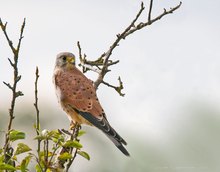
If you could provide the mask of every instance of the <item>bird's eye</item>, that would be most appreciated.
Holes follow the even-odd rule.
[[[63,61],[66,61],[67,57],[65,56],[63,56],[62,60],[63,58]]]

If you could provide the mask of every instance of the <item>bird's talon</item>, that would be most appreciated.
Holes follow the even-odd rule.
[[[78,125],[72,121],[71,120],[70,127],[69,129],[72,130]]]

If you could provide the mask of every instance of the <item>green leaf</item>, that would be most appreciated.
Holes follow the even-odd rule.
[[[17,156],[14,155],[12,158],[13,161],[17,161]]]
[[[79,148],[77,149],[82,148],[82,146],[79,142],[74,140],[75,141],[69,140],[65,142],[63,146],[66,147],[70,147]]]
[[[73,158],[72,157],[72,155],[66,152],[64,153],[60,155],[59,155],[58,159],[61,160],[65,160]]]
[[[32,157],[33,156],[29,155],[23,159],[21,163],[20,168],[21,172],[26,172],[27,170],[27,166],[28,166],[30,161]]]
[[[40,157],[43,158],[45,156],[45,152],[43,151],[40,152]],[[50,157],[53,155],[53,152],[48,152],[47,156]]]
[[[81,129],[78,133],[78,137],[79,137],[85,134],[86,132],[82,130]]]
[[[0,154],[4,153],[3,152],[3,148],[0,148]]]
[[[88,160],[90,160],[90,157],[88,153],[83,151],[77,151],[77,154],[81,155],[83,157]]]
[[[51,136],[52,141],[55,143],[64,142],[64,136],[62,134],[58,133],[55,134],[54,132],[54,135]]]
[[[0,170],[9,170],[16,171],[16,168],[14,166],[7,164],[4,163],[0,163]]]
[[[58,138],[61,134],[57,131],[59,130],[51,130],[53,131],[49,131],[47,135],[50,137],[53,137]]]
[[[53,130],[49,132],[48,131],[47,138],[52,140],[56,143],[60,141],[64,141],[64,138],[62,134],[57,130]]]
[[[35,166],[36,172],[42,172],[40,166],[38,164]]]
[[[0,158],[0,165],[4,160],[4,155],[1,155]]]
[[[9,140],[12,141],[18,140],[21,139],[25,139],[25,133],[20,131],[15,130],[11,130],[9,133]]]
[[[42,140],[46,139],[46,137],[42,135],[38,135],[40,136],[37,136],[33,139],[36,140]]]
[[[27,147],[27,145],[23,143],[19,143],[17,146],[17,148],[15,152],[15,155],[17,155],[21,154],[25,152],[27,152],[31,150],[31,147],[30,149],[28,145]]]

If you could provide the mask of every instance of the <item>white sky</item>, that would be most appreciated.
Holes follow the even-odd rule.
[[[126,128],[132,128],[132,132],[141,131],[140,135],[146,133],[153,139],[157,139],[163,135],[163,129],[171,124],[173,118],[183,118],[180,116],[176,117],[175,114],[184,103],[193,100],[205,101],[213,106],[220,104],[220,52],[219,48],[220,42],[220,20],[219,1],[185,0],[180,9],[149,27],[132,35],[122,42],[112,55],[112,59],[119,59],[120,63],[112,68],[112,72],[106,77],[107,82],[116,83],[119,74],[124,84],[126,96],[122,99],[111,89],[101,86],[98,93],[110,121],[115,128],[120,128],[126,138]],[[33,87],[35,67],[38,66],[40,70],[39,97],[42,106],[46,104],[55,111],[61,111],[58,105],[51,80],[56,54],[62,51],[70,51],[77,55],[78,51],[75,43],[80,40],[83,51],[93,60],[106,50],[115,39],[115,35],[123,30],[135,16],[140,6],[140,1],[127,0],[115,1],[100,0],[86,1],[73,0],[35,1],[31,0],[9,1],[0,0],[0,16],[2,20],[8,22],[8,32],[12,40],[17,40],[20,26],[24,17],[26,17],[26,24],[19,62],[19,68],[22,79],[19,85],[25,95],[19,103],[20,107],[23,102],[29,102],[31,107],[33,100]],[[4,36],[0,32],[0,82],[9,80],[12,74],[7,59],[11,54]],[[9,105],[9,92],[4,85],[0,83],[0,109],[5,110]],[[164,7],[168,8],[177,5],[179,1],[155,2],[154,11],[154,16],[161,13]],[[95,74],[88,75],[94,79]],[[147,16],[141,18],[147,19]]]

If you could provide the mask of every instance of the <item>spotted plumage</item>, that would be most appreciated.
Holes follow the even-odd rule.
[[[129,156],[128,151],[124,148],[123,144],[125,145],[127,144],[123,138],[111,127],[107,119],[104,111],[97,97],[95,88],[92,81],[85,76],[82,72],[75,67],[75,57],[72,53],[64,52],[57,55],[53,78],[58,99],[63,109],[67,114],[69,118],[73,123],[77,122],[79,124],[85,124],[94,126],[98,128],[105,133],[116,146],[127,156]]]

